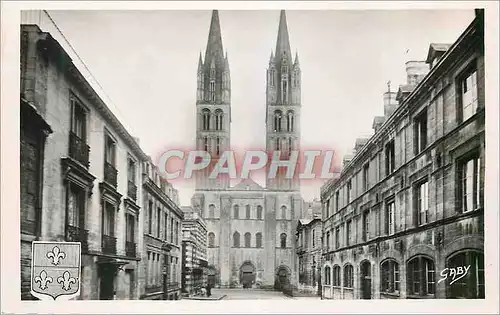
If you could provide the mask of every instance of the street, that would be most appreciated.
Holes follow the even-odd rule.
[[[213,296],[225,296],[222,300],[269,300],[292,299],[304,299],[301,297],[289,297],[278,291],[272,291],[256,289],[212,289]],[[306,299],[311,299],[310,297]],[[317,299],[319,300],[319,296]]]

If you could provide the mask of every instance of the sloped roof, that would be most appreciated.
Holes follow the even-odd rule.
[[[242,181],[230,189],[233,190],[242,190],[261,191],[266,189],[264,188],[257,183],[252,179],[250,178],[249,178],[242,180]]]

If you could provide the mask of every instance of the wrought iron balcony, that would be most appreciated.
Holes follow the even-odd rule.
[[[81,164],[87,168],[89,167],[89,154],[90,148],[87,144],[86,141],[77,136],[74,132],[70,132],[69,141],[69,153],[70,157],[76,160],[81,163]]]
[[[81,248],[82,252],[84,252],[88,251],[88,230],[79,227],[68,225],[66,227],[66,241],[71,242],[80,242],[81,244]]]
[[[106,235],[103,235],[102,238],[102,252],[108,254],[116,254],[116,247],[117,239],[114,237]]]
[[[132,200],[136,201],[137,199],[137,187],[133,182],[129,181],[128,180],[127,194]]]
[[[131,257],[136,257],[136,243],[127,241],[125,244],[125,248],[126,256]]]
[[[111,164],[107,162],[105,162],[104,165],[104,181],[109,184],[116,188],[117,186],[117,174],[118,172],[115,167]]]

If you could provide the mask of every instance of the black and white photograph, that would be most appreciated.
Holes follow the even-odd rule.
[[[72,307],[74,301],[114,301],[91,306],[98,312],[173,313],[250,312],[350,312],[338,300],[366,313],[380,311],[378,304],[404,313],[421,308],[433,313],[465,311],[498,312],[498,3],[484,1],[428,3],[397,2],[377,5],[334,1],[316,5],[296,2],[188,2],[181,4],[112,1],[101,6],[96,2],[42,2],[36,5],[15,1],[2,3],[11,13],[2,13],[2,60],[2,102],[2,288],[14,301],[5,312],[32,311],[43,300],[43,312],[59,313],[66,304],[65,312],[86,312],[85,307]],[[415,299],[435,300],[413,305]],[[405,300],[392,308],[391,300]]]

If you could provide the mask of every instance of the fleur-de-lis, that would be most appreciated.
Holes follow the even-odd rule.
[[[66,254],[64,252],[60,251],[59,247],[55,246],[50,253],[49,251],[46,256],[49,258],[52,258],[52,264],[57,265],[59,264],[60,260],[60,259],[64,259],[66,256]]]
[[[66,290],[67,291],[71,289],[70,285],[71,283],[75,284],[77,280],[73,277],[71,277],[70,273],[67,271],[66,271],[62,274],[64,275],[57,278],[57,283],[62,284],[62,289]]]
[[[34,279],[35,283],[39,283],[39,287],[41,290],[45,290],[47,287],[47,283],[51,283],[53,282],[53,278],[47,275],[46,271],[44,270],[43,270],[40,272],[40,276],[36,276]]]

